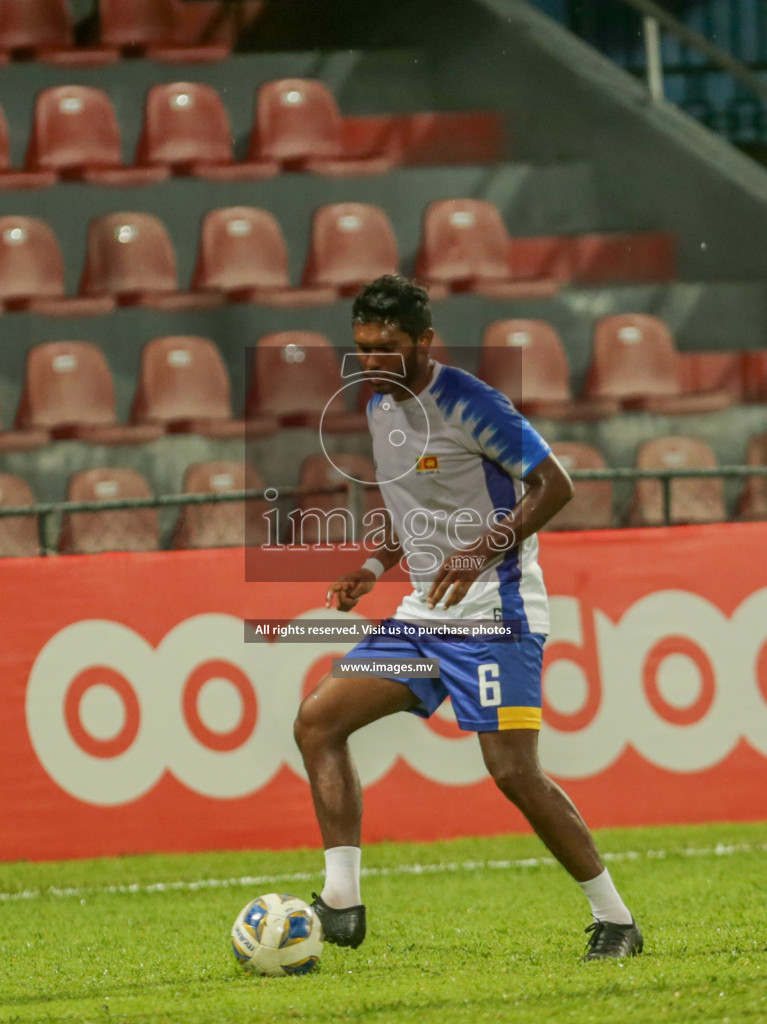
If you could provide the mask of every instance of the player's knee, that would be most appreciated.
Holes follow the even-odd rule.
[[[332,732],[332,716],[328,714],[326,702],[322,700],[319,685],[301,702],[294,724],[294,738],[299,749],[303,751],[312,745],[328,739]]]
[[[508,758],[488,765],[492,778],[500,790],[511,800],[516,804],[524,804],[529,796],[535,793],[543,778],[541,768],[537,761],[526,758]]]
[[[293,732],[294,740],[300,751],[303,750],[304,746],[306,733],[305,730],[305,723],[302,717],[302,707],[301,705],[295,719],[293,725]]]
[[[307,698],[300,705],[299,710],[294,722],[293,731],[295,741],[298,747],[302,752],[311,744],[312,740],[318,733],[318,722],[312,712],[311,706],[307,704]]]

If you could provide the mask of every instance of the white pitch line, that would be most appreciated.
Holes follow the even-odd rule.
[[[97,895],[124,895],[143,894],[268,886],[285,883],[315,881],[323,876],[319,873],[295,872],[291,873],[222,879],[211,878],[194,881],[177,881],[142,884],[137,883],[88,887],[50,887],[43,889],[12,892],[0,892],[0,902],[8,902],[39,899],[45,897],[64,898],[68,897],[79,898]],[[511,870],[556,865],[553,857],[534,857],[514,860],[488,860],[397,865],[392,867],[370,867],[362,869],[362,876],[367,878],[403,875],[419,875],[497,870]],[[743,853],[767,852],[767,844],[721,844],[700,848],[690,847],[668,850],[656,850],[607,852],[602,855],[605,862],[637,861],[645,859],[664,859],[668,857],[712,857],[731,856]]]

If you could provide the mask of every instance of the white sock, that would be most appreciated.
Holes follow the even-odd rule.
[[[326,877],[321,896],[326,904],[335,909],[341,909],[362,904],[360,883],[361,848],[352,846],[340,846],[325,850]]]
[[[607,921],[618,924],[630,924],[633,919],[630,912],[623,902],[611,878],[609,871],[605,868],[601,874],[588,881],[578,883],[590,903],[592,914],[597,921]]]

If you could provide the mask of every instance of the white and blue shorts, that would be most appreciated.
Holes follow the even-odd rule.
[[[406,659],[439,659],[439,678],[404,676],[376,669],[376,675],[400,682],[409,687],[418,699],[414,713],[423,717],[430,717],[449,695],[458,723],[462,730],[479,732],[512,729],[541,729],[541,682],[543,650],[546,637],[542,634],[522,633],[500,639],[443,636],[420,638],[409,636],[404,628],[406,624],[390,618],[382,621],[381,628],[358,644],[344,656],[344,661],[375,659],[376,663],[391,660],[393,665]]]

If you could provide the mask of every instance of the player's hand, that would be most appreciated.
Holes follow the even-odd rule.
[[[473,556],[474,564],[467,566],[466,554],[458,552],[445,559],[436,574],[427,597],[427,604],[430,609],[435,607],[447,595],[444,605],[445,610],[457,604],[464,598],[470,587],[484,569],[488,558],[483,555]]]
[[[368,569],[359,569],[341,577],[328,588],[325,608],[331,608],[335,599],[339,610],[347,611],[354,607],[360,598],[372,590],[376,581],[376,575]]]

